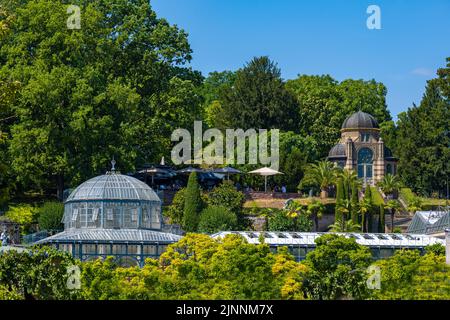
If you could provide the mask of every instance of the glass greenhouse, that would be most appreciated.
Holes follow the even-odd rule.
[[[434,211],[418,211],[414,216],[409,227],[407,232],[417,234],[415,233],[432,234],[443,234],[446,228],[450,228],[450,207],[440,207]]]
[[[149,186],[137,179],[112,171],[104,175],[93,178],[80,185],[70,194],[65,203],[63,222],[65,231],[42,240],[37,244],[50,244],[61,250],[68,251],[75,257],[83,261],[98,258],[104,258],[108,256],[114,256],[121,265],[142,265],[147,257],[155,258],[159,257],[169,244],[177,242],[181,237],[170,233],[161,232],[162,227],[161,201],[157,195]]]

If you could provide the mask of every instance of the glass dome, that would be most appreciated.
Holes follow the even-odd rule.
[[[63,221],[66,229],[94,228],[113,229],[146,229],[159,230],[162,228],[161,221],[161,201],[158,196],[149,186],[135,178],[117,173],[113,171],[106,174],[91,179],[83,183],[74,190],[66,200]]]

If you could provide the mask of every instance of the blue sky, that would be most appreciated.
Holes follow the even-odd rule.
[[[313,0],[150,0],[158,15],[177,25],[189,34],[189,41],[194,52],[191,66],[206,75],[212,71],[235,70],[255,56],[267,55],[277,62],[285,79],[295,78],[299,74],[329,74],[339,81],[349,78],[370,80],[374,79],[384,83],[388,88],[387,102],[389,109],[394,117],[415,103],[419,103],[427,80],[433,78],[437,69],[445,65],[445,58],[450,56],[450,0]],[[373,4],[381,8],[381,30],[370,30],[366,27],[367,7]]]

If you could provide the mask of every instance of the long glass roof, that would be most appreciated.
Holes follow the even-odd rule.
[[[97,241],[104,242],[125,242],[129,241],[134,242],[150,242],[173,243],[179,241],[182,237],[174,234],[149,230],[137,229],[120,229],[116,230],[112,229],[70,229],[39,241],[35,244],[40,244],[54,242],[80,241],[87,242]]]
[[[98,176],[83,183],[72,192],[65,202],[89,200],[134,200],[155,201],[159,202],[161,201],[155,192],[145,183],[135,178],[113,172],[104,175]]]
[[[413,247],[421,247],[437,243],[444,245],[445,241],[438,238],[426,235],[420,235],[416,234],[412,235],[408,234],[378,234],[372,233],[368,234],[350,233],[336,233],[349,238],[354,238],[357,243],[368,246],[390,246]],[[303,232],[262,232],[228,231],[224,231],[212,235],[213,238],[218,238],[226,236],[228,234],[237,234],[243,236],[249,243],[258,244],[260,235],[263,235],[265,243],[272,245],[315,245],[315,239],[327,233]]]

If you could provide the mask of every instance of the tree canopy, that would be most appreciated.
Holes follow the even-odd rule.
[[[12,135],[9,148],[12,158],[12,165],[19,181],[41,187],[57,182],[61,192],[65,180],[71,185],[106,170],[109,159],[114,155],[121,169],[128,172],[144,162],[154,160],[169,152],[171,131],[178,127],[185,127],[201,114],[201,100],[195,89],[202,81],[200,74],[184,66],[191,58],[191,52],[186,33],[162,19],[158,18],[146,0],[131,1],[97,0],[86,2],[77,0],[71,3],[81,7],[83,27],[79,30],[67,30],[67,6],[60,1],[42,0],[16,2],[15,18],[9,26],[10,30],[0,41],[0,79],[12,79],[22,83],[19,97],[11,108],[18,120],[11,127]]]

